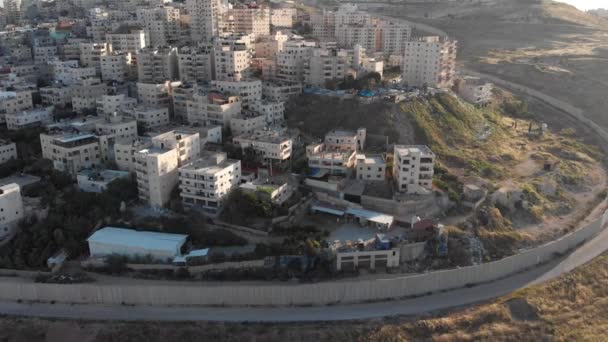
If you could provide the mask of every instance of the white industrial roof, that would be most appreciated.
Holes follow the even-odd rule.
[[[106,227],[97,231],[86,240],[89,242],[104,244],[119,245],[128,247],[141,248],[149,250],[167,251],[172,253],[180,248],[186,241],[188,235],[153,232],[111,227]]]
[[[392,224],[394,220],[393,216],[381,213],[363,209],[349,208],[346,211],[347,214],[353,215],[357,217],[361,217],[373,222],[390,225]]]

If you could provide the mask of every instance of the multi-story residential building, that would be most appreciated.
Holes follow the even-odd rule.
[[[116,114],[118,113],[114,113],[106,116],[103,121],[96,123],[95,128],[96,135],[110,137],[113,142],[120,141],[124,143],[127,142],[131,142],[137,140],[138,135],[137,124],[136,120],[127,116]]]
[[[164,126],[169,124],[170,117],[169,114],[169,109],[166,107],[143,105],[139,105],[135,107],[124,111],[137,120],[137,123],[147,130]]]
[[[143,83],[139,82],[137,85],[137,90],[138,100],[140,103],[152,106],[166,107],[170,109],[171,114],[171,96],[173,89],[181,85],[181,82],[148,83]]]
[[[483,105],[491,102],[493,95],[492,91],[493,89],[493,84],[491,83],[476,77],[467,77],[458,81],[458,93],[461,97],[467,101],[477,105]]]
[[[386,162],[383,156],[378,154],[356,154],[356,177],[358,180],[369,181],[384,181],[386,178]]]
[[[221,210],[223,201],[230,192],[238,187],[241,179],[241,162],[237,160],[228,159],[225,153],[214,153],[180,167],[179,172],[180,195],[185,206],[201,209],[211,214],[216,214]]]
[[[328,150],[334,150],[359,151],[364,149],[366,138],[366,128],[360,128],[356,131],[352,131],[339,129],[335,129],[328,132],[325,136],[324,142]]]
[[[420,87],[425,86],[441,88],[448,88],[452,86],[454,81],[457,46],[457,41],[435,36],[423,37],[417,40],[405,42],[402,65],[402,78],[404,82],[411,86],[416,86]]]
[[[335,12],[324,9],[319,13],[312,13],[310,16],[310,24],[312,28],[312,35],[318,39],[323,42],[331,41],[335,41],[335,33],[336,19]]]
[[[385,56],[394,55],[400,55],[403,53],[404,43],[410,40],[411,36],[411,26],[400,21],[387,21],[389,20],[380,22],[379,28],[381,32],[382,40],[382,46],[380,50],[384,53]]]
[[[246,134],[252,134],[256,131],[260,130],[267,126],[266,116],[257,112],[248,110],[243,110],[242,112],[235,116],[230,119],[230,128],[232,136],[238,136]]]
[[[17,158],[18,157],[17,152],[16,143],[5,140],[0,140],[0,164],[4,164],[4,163]]]
[[[216,46],[214,49],[214,62],[215,80],[228,80],[239,81],[250,76],[251,55],[248,50],[226,46]]]
[[[161,83],[170,80],[174,80],[178,78],[178,67],[177,48],[167,47],[161,47],[159,48],[145,48],[137,51],[137,58],[138,80],[143,83]]]
[[[231,22],[228,29],[232,32],[244,33],[248,34],[251,33],[256,36],[266,35],[270,33],[270,10],[267,8],[254,8],[240,7],[229,9],[225,14],[226,20]]]
[[[140,49],[146,47],[145,33],[142,29],[126,26],[121,26],[112,33],[106,34],[106,41],[109,45],[112,52],[125,52],[136,53]]]
[[[270,81],[264,81],[262,87],[262,93],[264,98],[270,101],[281,102],[287,102],[290,98],[295,97],[302,93],[302,87],[301,83],[290,82]]]
[[[275,9],[271,9],[271,24],[275,27],[279,27],[292,28],[297,14],[297,8],[277,8]]]
[[[260,130],[251,134],[247,134],[239,136],[233,138],[233,142],[238,145],[243,149],[252,148],[254,152],[260,160],[267,162],[288,160],[291,156],[292,148],[292,139],[274,131],[270,130]]]
[[[145,148],[150,147],[150,139],[147,137],[140,137],[133,141],[125,140],[127,141],[118,140],[114,143],[113,148],[113,152],[114,160],[119,170],[130,171],[128,172],[135,173],[136,171],[136,166],[137,164],[135,154]]]
[[[34,54],[34,63],[40,65],[45,64],[50,61],[55,59],[57,55],[57,47],[53,45],[51,46],[35,46],[33,50]]]
[[[80,67],[79,62],[75,60],[67,61],[61,61],[56,60],[48,62],[48,64],[50,67],[52,75],[54,80],[68,86],[71,85],[78,84],[84,79],[90,78],[96,76],[97,72],[95,67]]]
[[[11,24],[15,25],[19,24],[21,18],[22,0],[4,0],[4,9],[6,13],[7,24]]]
[[[335,33],[336,40],[339,45],[346,47],[352,47],[357,44],[360,45],[369,51],[375,51],[379,48],[377,38],[377,27],[374,25],[347,24],[345,25],[337,25]]]
[[[183,47],[179,49],[177,55],[179,74],[179,79],[184,82],[193,82],[197,83],[201,82],[210,81],[213,77],[213,64],[214,62],[213,47],[208,45],[204,45],[197,47]]]
[[[53,106],[64,107],[72,102],[72,88],[68,86],[62,85],[58,85],[54,86],[44,87],[39,89],[42,105],[51,105]]]
[[[312,50],[312,54],[307,65],[304,72],[306,83],[315,86],[324,87],[328,81],[337,80],[342,80],[345,78],[348,67],[350,65],[347,50],[328,49],[316,48]]]
[[[432,180],[434,172],[434,164],[435,154],[426,146],[415,146],[395,145],[394,150],[393,175],[397,189],[397,191],[412,194],[428,194],[432,189]]]
[[[342,150],[329,148],[325,143],[320,143],[306,146],[306,155],[308,160],[308,164],[311,169],[325,170],[331,175],[343,175],[347,174],[348,169],[352,168],[355,164],[355,158],[356,152],[352,150]]]
[[[13,46],[9,47],[9,54],[13,61],[20,62],[31,62],[32,60],[32,49],[27,46],[20,45],[16,46]]]
[[[133,98],[127,96],[123,94],[119,94],[117,95],[104,95],[100,97],[97,101],[97,111],[98,115],[103,116],[112,116],[117,113],[120,113],[125,110],[135,107],[137,104],[137,100]]]
[[[3,240],[13,234],[17,228],[19,222],[24,216],[24,210],[22,198],[19,185],[15,183],[0,186],[0,240]]]
[[[200,92],[193,94],[192,100],[188,102],[187,117],[187,121],[191,124],[200,124],[219,125],[223,127],[228,127],[230,123],[230,119],[240,113],[242,109],[240,98],[237,96],[230,96],[216,92]]]
[[[24,111],[8,114],[6,114],[6,125],[9,130],[17,130],[29,127],[41,126],[45,124],[51,123],[53,119],[53,107],[48,107],[44,108],[35,108]]]
[[[5,114],[11,114],[31,109],[33,108],[33,103],[32,98],[31,91],[0,91],[0,122],[5,122]]]
[[[172,193],[178,182],[178,152],[176,149],[152,147],[148,147],[136,152],[134,156],[136,163],[135,167],[137,177],[138,193],[139,199],[146,202],[153,207],[162,207],[169,202]]]
[[[178,183],[178,168],[200,158],[200,145],[198,133],[194,133],[179,131],[171,131],[159,134],[151,138],[150,147],[145,148],[134,153],[134,158],[136,162],[135,168],[137,177],[138,189],[140,199],[148,202],[150,206],[158,207],[162,207],[169,201],[172,192]]]
[[[284,44],[289,40],[288,36],[279,32],[274,33],[276,34],[261,36],[255,40],[254,45],[255,58],[265,58],[274,59],[279,52],[283,51]]]
[[[98,73],[102,72],[101,71],[101,57],[108,54],[108,47],[106,43],[79,43],[79,56],[80,62],[83,66],[88,67],[94,67]]]
[[[132,57],[131,53],[114,53],[106,55],[100,57],[100,61],[101,77],[103,81],[110,81],[123,82],[127,81],[132,73],[134,59]]]
[[[280,124],[284,122],[284,115],[285,109],[284,102],[277,102],[271,101],[262,100],[253,102],[249,105],[249,109],[255,111],[264,116],[267,124],[271,126]]]
[[[190,26],[191,40],[195,42],[208,42],[217,35],[218,31],[220,15],[220,7],[219,0],[186,0],[186,8],[190,18]]]
[[[209,83],[211,89],[227,94],[239,96],[243,108],[248,108],[252,102],[262,100],[262,81],[255,79],[243,79],[239,81],[227,80],[214,80]]]
[[[284,44],[283,50],[277,54],[276,70],[276,78],[281,81],[294,82],[300,82],[304,81],[304,70],[312,54],[312,49],[316,46],[316,42],[302,41],[289,41]]]
[[[103,83],[97,78],[89,78],[82,81],[77,85],[72,86],[72,109],[76,112],[81,112],[85,110],[91,110],[96,108],[97,100],[107,93],[107,85]]]
[[[175,118],[177,118],[183,121],[187,121],[188,111],[188,104],[193,98],[194,93],[198,90],[197,86],[187,83],[182,83],[180,86],[173,88],[171,96],[172,100],[173,109]]]
[[[143,8],[137,9],[137,20],[143,27],[145,33],[147,46],[153,46],[157,47],[162,46],[168,46],[176,44],[179,40],[181,32],[180,15],[180,9],[168,6],[167,7],[147,8]]]
[[[102,164],[102,138],[90,133],[79,133],[75,134],[62,132],[57,134],[49,133],[44,133],[40,135],[43,157],[52,161],[55,169],[69,173],[74,176],[81,170],[87,168],[93,168]]]

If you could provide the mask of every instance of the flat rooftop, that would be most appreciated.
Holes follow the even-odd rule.
[[[382,155],[376,154],[358,154],[356,157],[357,161],[363,161],[365,165],[386,165],[386,162]]]
[[[110,227],[105,227],[92,234],[87,240],[90,243],[95,243],[111,245],[116,245],[147,250],[164,251],[174,253],[179,250],[186,240],[189,235],[163,233],[146,231],[138,231],[129,229]]]
[[[424,145],[395,145],[395,153],[397,153],[400,155],[405,156],[411,153],[419,153],[430,154],[435,155],[432,151],[428,146]]]
[[[200,172],[209,173],[215,173],[220,171],[227,167],[239,162],[239,160],[231,159],[225,159],[218,161],[218,156],[211,156],[199,159],[184,166],[179,169],[183,170]]]

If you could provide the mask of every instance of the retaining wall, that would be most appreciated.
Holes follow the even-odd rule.
[[[546,244],[494,262],[455,269],[438,271],[417,275],[383,279],[367,280],[356,280],[295,285],[285,284],[205,284],[187,283],[165,284],[119,284],[113,285],[91,284],[50,284],[24,283],[22,279],[5,278],[0,281],[0,300],[18,300],[69,303],[159,305],[208,305],[251,306],[322,305],[337,303],[352,303],[366,301],[377,301],[463,287],[467,285],[495,280],[548,261],[560,254],[572,249],[601,231],[608,216],[608,210],[602,217],[590,224],[555,241]]]

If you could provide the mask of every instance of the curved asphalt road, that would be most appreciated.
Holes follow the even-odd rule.
[[[414,315],[481,302],[507,294],[515,290],[552,279],[588,262],[608,249],[608,230],[603,230],[600,234],[567,256],[536,268],[496,281],[469,288],[463,288],[416,298],[383,302],[315,307],[169,307],[135,306],[84,305],[0,302],[0,314],[57,318],[132,321],[198,321],[269,322],[318,321],[353,320],[402,315]]]

